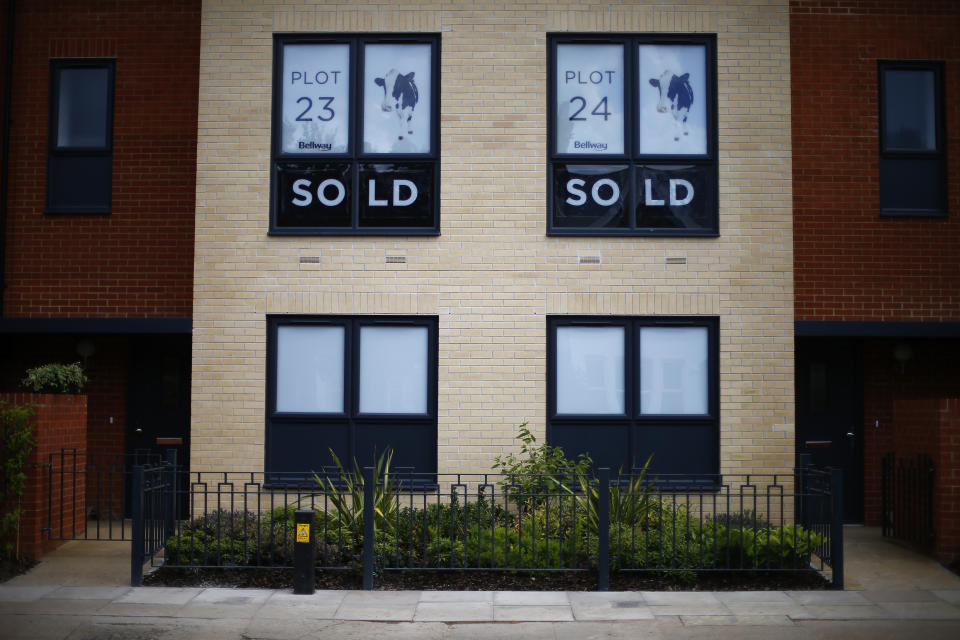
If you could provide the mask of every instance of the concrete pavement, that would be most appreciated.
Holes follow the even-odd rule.
[[[960,637],[960,590],[773,591],[765,592],[466,592],[419,591],[401,592],[321,591],[307,597],[282,590],[140,587],[0,586],[0,636],[14,640],[235,638],[273,640],[299,640],[325,637],[358,638],[387,634],[393,638],[585,638],[589,637],[746,638],[868,637],[873,638],[902,638],[922,633],[926,640]]]
[[[926,640],[960,638],[960,580],[932,561],[881,538],[877,531],[862,527],[846,529],[848,591],[664,592],[567,592],[321,591],[309,596],[294,595],[290,590],[146,587],[128,587],[130,560],[118,543],[75,542],[64,545],[32,572],[0,586],[0,638],[15,640],[80,640],[185,639],[304,640],[335,637],[339,640],[387,635],[393,640],[408,638],[557,638],[708,638],[712,640],[766,638],[903,638],[921,636]]]

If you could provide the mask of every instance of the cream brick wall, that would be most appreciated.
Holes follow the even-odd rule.
[[[541,437],[546,427],[546,314],[707,314],[720,316],[722,472],[780,471],[793,466],[794,423],[789,32],[787,0],[557,3],[543,0],[514,3],[479,0],[420,2],[402,0],[364,3],[266,0],[206,0],[203,11],[198,152],[191,463],[196,470],[261,470],[264,454],[266,313],[439,315],[439,471],[486,471],[495,455],[513,448],[517,424],[526,420]],[[546,33],[568,31],[600,32],[716,32],[718,42],[719,238],[546,238]],[[441,32],[441,236],[433,238],[268,237],[273,32]],[[600,255],[602,264],[579,265],[579,255]],[[406,255],[406,264],[385,264],[387,255]],[[685,256],[686,265],[666,260]]]

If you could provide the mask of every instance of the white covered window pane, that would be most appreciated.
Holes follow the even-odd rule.
[[[108,88],[109,72],[104,68],[67,68],[59,71],[59,101],[57,115],[57,146],[63,148],[77,147],[84,148],[90,147],[97,148],[107,146],[107,112],[109,92]]]
[[[623,327],[557,327],[556,388],[557,414],[591,414],[616,415],[625,413],[624,363],[625,331]]]
[[[280,326],[277,335],[277,355],[276,398],[277,410],[285,412],[343,413],[345,331],[343,327],[309,326]]]
[[[359,412],[364,413],[403,414],[427,414],[428,363],[428,331],[426,327],[379,327],[367,326],[360,329]]]
[[[704,415],[708,413],[708,392],[707,351],[708,333],[705,327],[684,327],[658,328],[647,327],[640,329],[640,377],[641,413],[649,415]]]

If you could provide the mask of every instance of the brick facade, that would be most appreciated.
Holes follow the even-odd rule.
[[[960,351],[960,337],[933,324],[960,322],[960,114],[960,6],[949,0],[918,2],[847,0],[793,0],[790,4],[793,131],[795,312],[797,321],[895,323],[922,323],[907,329],[874,327],[874,334],[891,337],[856,337],[856,328],[840,333],[861,346],[863,379],[863,420],[864,518],[867,525],[881,524],[881,457],[891,451],[901,458],[930,454],[936,469],[936,554],[943,560],[957,557],[958,500],[954,481],[956,422],[951,416],[960,385],[956,364]],[[880,215],[878,61],[935,60],[944,63],[944,120],[947,167],[947,217],[888,217]],[[896,360],[895,349],[908,359]]]
[[[936,0],[928,2],[796,1],[791,3],[791,71],[793,79],[794,249],[796,320],[895,321],[960,321],[960,163],[960,83],[955,81],[960,67],[960,12],[955,1]],[[878,60],[912,60],[943,60],[946,64],[945,88],[949,216],[945,218],[880,217],[878,181]]]
[[[13,122],[10,139],[9,207],[3,316],[43,318],[114,317],[187,317],[191,310],[196,132],[197,73],[199,61],[199,0],[174,0],[150,3],[133,0],[41,0],[16,3],[12,97]],[[47,129],[51,58],[116,57],[112,212],[108,215],[44,215],[48,135]]]
[[[439,317],[439,471],[488,471],[494,456],[515,447],[516,426],[525,420],[540,437],[546,426],[546,314],[711,315],[720,317],[720,458],[723,472],[784,471],[792,468],[794,428],[789,22],[786,2],[687,1],[655,6],[645,2],[526,3],[452,0],[424,5],[403,0],[383,5],[307,2],[290,5],[242,0],[204,5],[200,89],[193,350],[192,463],[194,469],[261,469],[264,457],[267,314],[425,314]],[[546,236],[546,158],[547,32],[717,33],[719,105],[719,238],[595,238]],[[441,236],[427,239],[396,237],[269,237],[272,41],[274,32],[440,32]],[[581,254],[599,256],[599,264],[580,264]],[[747,86],[763,100],[741,100]],[[385,259],[402,254],[405,264]]]

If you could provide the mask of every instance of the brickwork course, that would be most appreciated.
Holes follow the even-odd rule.
[[[546,411],[546,318],[547,314],[706,315],[720,318],[720,456],[722,473],[790,470],[793,466],[794,425],[789,12],[786,1],[648,2],[502,3],[483,0],[368,4],[224,0],[203,4],[198,130],[191,462],[194,469],[261,469],[264,464],[267,314],[421,314],[439,317],[438,471],[487,471],[495,455],[515,448],[516,426],[525,421],[542,438]],[[547,34],[569,32],[609,33],[716,33],[718,57],[719,238],[598,238],[546,236]],[[269,215],[273,33],[440,32],[440,237],[268,237]],[[580,264],[582,255],[599,256],[599,264]],[[404,255],[405,263],[386,259]]]

